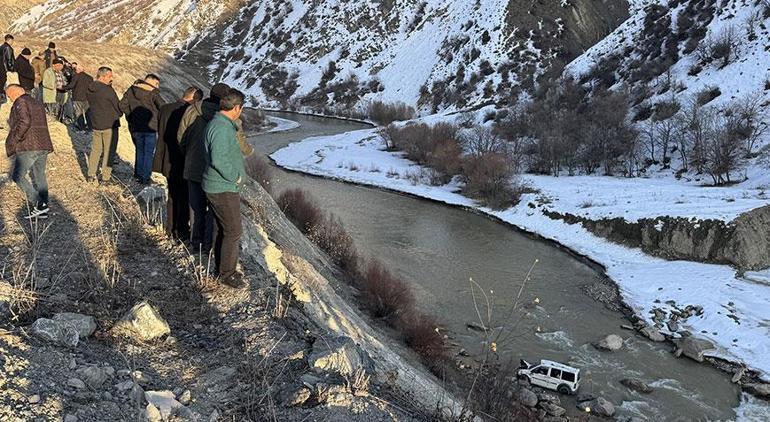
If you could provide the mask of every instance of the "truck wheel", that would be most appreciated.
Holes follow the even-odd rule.
[[[530,379],[527,375],[521,374],[522,375],[518,375],[518,379],[522,381],[526,381],[526,382],[531,384],[531,380]]]
[[[567,395],[571,394],[571,390],[570,389],[567,385],[563,384],[558,386],[557,391],[561,394]]]

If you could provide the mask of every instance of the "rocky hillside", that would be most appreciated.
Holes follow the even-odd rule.
[[[463,1],[390,0],[359,2],[264,1],[248,2],[233,0],[108,1],[82,0],[64,2],[49,0],[15,19],[10,31],[29,33],[42,38],[59,38],[115,42],[163,49],[198,67],[204,65],[210,79],[224,79],[245,88],[258,100],[275,106],[352,107],[367,98],[405,101],[429,111],[467,107],[493,100],[505,100],[532,86],[535,78],[570,61],[609,33],[629,15],[626,0],[574,0],[535,2],[528,0]]]

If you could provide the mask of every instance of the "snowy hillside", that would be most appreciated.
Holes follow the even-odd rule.
[[[453,109],[516,97],[521,88],[533,87],[534,78],[556,65],[558,69],[604,37],[628,16],[627,0],[574,0],[535,2],[528,0],[454,1],[382,0],[364,2],[279,0],[248,2],[236,0],[165,0],[160,2],[117,0],[48,0],[17,20],[10,30],[29,33],[41,38],[78,38],[84,40],[109,41],[163,49],[199,68],[206,68],[212,80],[221,78],[245,88],[259,101],[274,106],[301,105],[319,108],[330,106],[350,108],[367,98],[419,103],[425,111]]]

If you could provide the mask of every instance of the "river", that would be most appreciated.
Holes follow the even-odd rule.
[[[653,343],[619,327],[628,322],[620,312],[611,310],[584,293],[585,287],[603,282],[603,275],[588,264],[550,243],[536,239],[501,223],[468,211],[378,189],[353,185],[285,171],[274,167],[273,174],[275,192],[295,186],[309,191],[327,211],[339,217],[364,256],[376,257],[411,285],[420,307],[436,317],[453,335],[453,340],[473,354],[485,347],[483,334],[467,328],[467,323],[480,324],[477,308],[486,316],[484,299],[473,300],[469,278],[482,287],[491,301],[492,326],[505,325],[498,347],[499,353],[514,358],[557,360],[581,368],[584,374],[581,390],[605,397],[616,406],[618,416],[638,416],[651,420],[733,420],[740,395],[739,388],[730,382],[729,376],[709,366],[673,356],[670,345]],[[310,137],[366,128],[363,124],[347,121],[282,113],[270,113],[275,116],[299,122],[301,126],[295,130],[252,136],[250,140],[259,152],[267,155],[290,143]],[[611,332],[626,338],[623,349],[617,352],[600,352],[590,344]],[[618,382],[627,377],[640,378],[653,386],[654,391],[647,395],[630,391]],[[524,279],[536,260],[520,301],[524,305],[515,312],[509,312]],[[563,406],[573,415],[578,413],[573,399],[562,397]]]

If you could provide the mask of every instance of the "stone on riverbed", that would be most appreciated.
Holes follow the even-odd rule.
[[[532,390],[525,388],[520,388],[518,391],[517,396],[520,403],[526,406],[531,407],[535,407],[538,403],[538,397]]]
[[[623,345],[623,339],[619,336],[615,334],[610,334],[597,342],[593,344],[597,349],[611,351],[616,351],[621,349]]]
[[[649,394],[654,390],[650,386],[643,381],[637,378],[625,378],[620,381],[620,383],[630,389],[644,394]]]
[[[698,362],[704,362],[704,353],[715,349],[714,344],[707,340],[690,337],[685,337],[682,339],[674,341],[682,351],[683,355],[692,359]]]
[[[661,342],[665,341],[665,336],[660,333],[659,330],[654,327],[650,326],[645,327],[640,329],[640,333],[652,341],[657,342]]]
[[[611,417],[614,415],[615,411],[614,405],[607,400],[601,397],[600,397],[590,402],[591,413],[601,416]]]
[[[753,383],[744,385],[744,389],[749,392],[759,397],[767,399],[770,398],[770,384]]]

